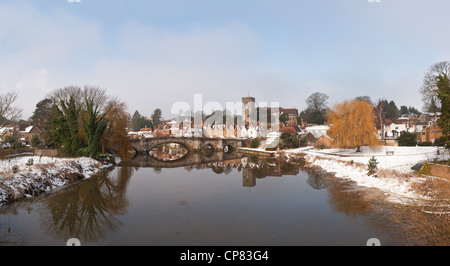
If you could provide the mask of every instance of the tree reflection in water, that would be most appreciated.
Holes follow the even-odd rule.
[[[117,176],[115,179],[107,172],[86,180],[63,191],[56,193],[45,199],[42,206],[39,210],[42,229],[48,234],[57,239],[65,240],[76,237],[83,243],[98,241],[105,238],[108,233],[116,231],[122,224],[116,217],[119,215],[125,214],[128,204],[126,197],[126,187],[133,172],[133,168],[127,167],[120,167],[117,172]]]
[[[0,223],[0,246],[22,246],[26,244],[26,239],[13,229],[12,229],[8,223]]]
[[[393,243],[398,244],[407,232],[414,232],[414,235],[410,234],[405,244],[430,244],[429,240],[440,240],[439,244],[449,244],[448,227],[444,228],[441,219],[430,223],[430,214],[425,219],[421,216],[411,218],[411,213],[422,214],[420,209],[411,212],[409,208],[403,207],[384,201],[385,195],[377,190],[356,188],[352,182],[339,179],[322,171],[306,166],[303,156],[292,156],[288,157],[281,156],[274,158],[252,157],[240,157],[228,160],[184,166],[184,170],[203,169],[218,174],[230,174],[235,168],[242,176],[242,187],[255,187],[257,181],[268,177],[299,176],[300,171],[307,174],[306,183],[315,190],[327,190],[329,204],[334,211],[344,214],[351,222],[361,221],[378,234],[388,235],[394,239]],[[64,242],[73,237],[78,238],[83,243],[94,243],[106,238],[110,233],[118,231],[122,224],[117,217],[127,214],[129,203],[127,197],[127,187],[133,174],[140,167],[122,166],[68,187],[60,191],[46,196],[39,200],[38,211],[42,228],[45,233]],[[26,244],[26,239],[20,236],[14,229],[10,230],[8,225],[3,223],[4,219],[0,225],[0,245],[21,245]],[[36,206],[31,203],[15,204],[4,209],[0,209],[0,215],[18,215],[18,208],[23,209],[27,206]],[[421,236],[421,240],[426,238],[427,242],[417,242],[418,230],[426,231],[429,225],[441,225],[442,229],[429,236]],[[162,168],[154,169],[157,174]],[[427,220],[427,224],[420,223]]]

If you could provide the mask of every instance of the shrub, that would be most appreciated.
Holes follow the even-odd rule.
[[[376,170],[378,169],[377,166],[380,163],[378,162],[377,162],[376,158],[373,156],[369,161],[367,166],[367,170],[370,171],[366,174],[370,176],[371,175],[375,174]]]
[[[398,145],[401,146],[416,146],[416,136],[414,133],[404,132],[398,139]]]
[[[427,162],[425,162],[420,170],[420,173],[426,175],[430,175],[431,173],[431,168]]]
[[[258,148],[260,144],[259,140],[260,139],[256,138],[251,142],[250,147],[253,148]]]
[[[17,173],[18,171],[18,167],[19,166],[16,165],[12,166],[12,169],[13,173]]]
[[[26,166],[30,167],[31,166],[34,164],[34,159],[32,158],[30,158],[26,164]]]

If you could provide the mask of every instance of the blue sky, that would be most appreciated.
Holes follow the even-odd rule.
[[[30,116],[37,102],[55,89],[70,85],[94,85],[106,89],[108,93],[127,102],[130,114],[137,110],[148,117],[155,108],[162,108],[164,118],[170,118],[171,106],[178,101],[185,101],[193,105],[194,93],[203,93],[203,102],[218,101],[224,105],[228,101],[238,101],[249,93],[259,102],[277,101],[284,107],[306,108],[305,99],[315,91],[329,95],[329,105],[359,96],[368,95],[375,101],[381,98],[395,101],[398,107],[405,105],[422,109],[419,90],[424,74],[433,63],[450,59],[450,37],[448,33],[450,2],[445,0],[383,0],[379,3],[371,3],[367,0],[184,0],[129,1],[83,0],[78,3],[65,0],[0,1],[0,92],[16,90],[19,94],[18,104],[24,109],[23,119]]]

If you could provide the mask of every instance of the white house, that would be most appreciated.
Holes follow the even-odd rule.
[[[247,137],[251,139],[253,139],[259,137],[259,131],[258,127],[253,127],[251,124],[248,128],[247,133]]]

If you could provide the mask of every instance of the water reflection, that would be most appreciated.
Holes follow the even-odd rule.
[[[35,200],[10,205],[0,209],[0,218],[5,218],[11,216],[21,216],[21,209],[28,213],[33,213],[34,207],[39,217],[40,227],[44,234],[64,242],[73,237],[80,239],[82,243],[90,244],[101,243],[125,226],[122,217],[126,217],[130,208],[130,195],[127,194],[132,176],[142,167],[148,168],[142,175],[139,171],[139,180],[132,179],[138,187],[143,182],[159,182],[155,174],[161,173],[162,169],[172,167],[158,161],[155,163],[153,156],[141,156],[130,162],[125,163],[109,172],[105,172],[95,177],[70,186],[60,191],[43,196]],[[209,171],[215,175],[228,175],[232,178],[240,175],[242,182],[240,186],[247,188],[255,188],[263,179],[274,180],[286,178],[291,182],[300,178],[306,178],[305,183],[315,191],[325,191],[328,198],[328,204],[335,213],[345,214],[346,219],[355,224],[363,218],[365,226],[378,233],[393,236],[396,240],[402,230],[398,222],[394,222],[390,217],[398,213],[396,207],[382,201],[384,195],[374,190],[366,191],[359,189],[355,189],[352,183],[334,178],[328,174],[306,166],[304,158],[299,156],[269,158],[255,157],[244,157],[239,154],[214,154],[208,157],[191,154],[182,160],[173,162],[179,170],[174,170],[169,175],[186,171],[201,170],[203,174]],[[28,244],[23,232],[8,224],[6,219],[0,219],[0,245],[23,245]],[[180,209],[181,213],[169,213],[167,208],[155,202],[151,210],[157,209],[166,216],[151,217],[163,224],[167,224],[163,217],[177,215],[184,215],[193,219],[191,212],[182,212],[188,209]],[[295,202],[286,203],[295,206],[289,211],[294,213],[299,203]],[[382,244],[400,244],[400,240],[393,241]],[[148,198],[143,198],[142,204],[149,205]],[[289,223],[290,216],[285,216],[283,223]],[[334,221],[321,221],[317,223],[329,223],[331,227]],[[182,205],[193,209],[195,205]],[[144,228],[135,228],[140,232]],[[203,208],[196,212],[203,213]],[[207,217],[213,221],[215,217]],[[222,210],[228,213],[232,210]],[[152,224],[144,223],[147,227]],[[303,220],[309,218],[301,216]],[[149,165],[154,166],[148,170]],[[172,185],[177,183],[167,183]]]
[[[21,246],[26,244],[26,238],[19,233],[15,228],[12,228],[12,226],[9,221],[11,214],[8,214],[8,221],[4,223],[0,223],[0,246]]]
[[[297,176],[300,170],[305,168],[305,162],[303,157],[299,157],[298,159],[288,161],[281,157],[273,158],[266,158],[254,156],[236,159],[225,160],[218,162],[208,163],[203,166],[205,168],[211,168],[214,173],[219,174],[228,174],[232,168],[237,168],[238,172],[242,172],[242,176],[243,180],[242,185],[244,187],[256,187],[256,179],[262,179],[268,177]]]
[[[154,158],[160,161],[175,161],[180,159],[184,157],[188,152],[188,151],[184,146],[177,143],[167,143],[169,144],[164,144],[158,145],[149,152],[150,155]]]
[[[42,207],[39,208],[41,226],[46,233],[57,239],[66,240],[73,237],[80,239],[82,243],[95,242],[105,238],[106,235],[117,230],[122,224],[116,217],[126,214],[128,204],[126,194],[127,185],[133,173],[133,168],[120,168],[116,177],[103,173],[94,178],[86,180],[81,183],[60,192],[52,195],[44,200]]]

